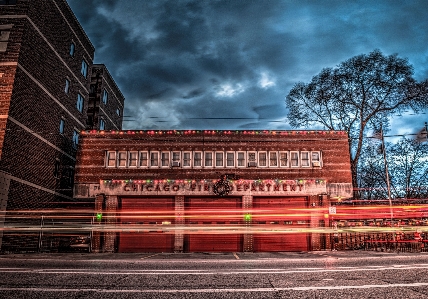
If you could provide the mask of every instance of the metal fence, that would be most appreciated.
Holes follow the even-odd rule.
[[[332,235],[331,238],[332,250],[368,250],[386,252],[428,252],[428,239],[424,239],[423,237],[415,238],[414,233],[403,233],[399,234],[391,233],[338,233],[336,236]]]

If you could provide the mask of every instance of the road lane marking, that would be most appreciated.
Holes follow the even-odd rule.
[[[141,258],[141,260],[146,259],[159,255],[161,253],[159,253],[151,255]]]
[[[213,271],[211,269],[208,271],[203,269],[195,270],[176,269],[168,270],[128,270],[124,271],[118,270],[109,270],[105,271],[99,270],[95,271],[92,269],[79,270],[77,271],[73,269],[31,269],[25,268],[20,270],[6,269],[2,272],[15,273],[28,273],[51,274],[77,274],[100,275],[187,275],[191,274],[196,275],[225,275],[248,274],[285,274],[308,273],[334,273],[343,272],[366,271],[381,271],[392,270],[396,271],[403,270],[424,269],[428,269],[428,265],[425,264],[421,265],[416,264],[412,265],[399,267],[392,266],[373,268],[366,267],[362,268],[352,267],[341,268],[343,267],[324,269],[326,268],[313,269],[315,268],[296,268],[287,270],[275,268],[273,269],[268,268],[260,269],[244,269],[246,270],[237,269]]]
[[[303,291],[326,290],[360,289],[384,288],[409,287],[423,287],[428,286],[428,283],[397,283],[393,284],[384,284],[362,285],[353,285],[329,286],[295,287],[289,287],[283,288],[279,287],[273,288],[235,288],[231,289],[227,288],[221,289],[218,288],[214,289],[152,289],[145,290],[139,289],[120,289],[116,290],[97,288],[81,288],[77,289],[71,288],[24,288],[0,287],[0,291],[43,292],[87,292],[110,293],[222,293],[265,292],[292,291]]]

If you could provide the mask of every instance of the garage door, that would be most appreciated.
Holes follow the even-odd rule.
[[[307,197],[269,197],[265,198],[259,197],[253,197],[253,210],[252,221],[254,236],[253,250],[258,252],[281,251],[304,251],[308,250],[309,236],[305,231],[309,226],[309,215],[307,215],[306,205]]]
[[[185,205],[186,224],[189,229],[186,234],[184,240],[184,249],[188,252],[229,252],[242,251],[242,235],[236,233],[236,229],[242,222],[242,206],[240,198],[216,197],[218,198],[186,198]]]
[[[174,198],[121,198],[121,205],[120,215],[121,223],[121,230],[119,238],[119,252],[174,252]]]

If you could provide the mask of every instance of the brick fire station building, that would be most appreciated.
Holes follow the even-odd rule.
[[[93,64],[95,49],[88,37],[65,0],[0,0],[0,252],[40,251],[40,237],[38,231],[16,231],[16,227],[41,227],[47,210],[59,208],[72,210],[82,204],[74,202],[72,188],[73,184],[75,157],[80,131],[85,129],[118,130],[122,128],[124,97],[104,64]]]
[[[331,203],[352,196],[350,161],[347,134],[339,131],[108,131],[82,131],[77,158],[74,193],[75,198],[94,200],[96,220],[93,229],[92,247],[94,251],[128,252],[269,251],[292,251],[319,250],[327,247],[328,240],[319,229],[330,226],[328,215]]]

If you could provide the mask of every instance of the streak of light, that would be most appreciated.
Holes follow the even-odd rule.
[[[143,233],[168,233],[173,234],[177,231],[188,234],[293,234],[312,233],[316,234],[345,233],[393,233],[399,231],[404,233],[417,231],[424,232],[428,232],[428,226],[422,226],[383,227],[360,226],[362,227],[347,227],[336,229],[329,227],[308,227],[305,225],[298,226],[270,225],[255,225],[251,226],[241,225],[205,225],[201,224],[193,225],[132,225],[117,223],[111,224],[81,224],[73,226],[60,226],[60,225],[41,227],[38,225],[31,226],[31,225],[22,226],[18,225],[10,226],[6,225],[0,229],[0,231],[11,233],[37,233],[43,231],[43,233],[65,233],[84,232],[89,233],[94,231],[99,232]]]

